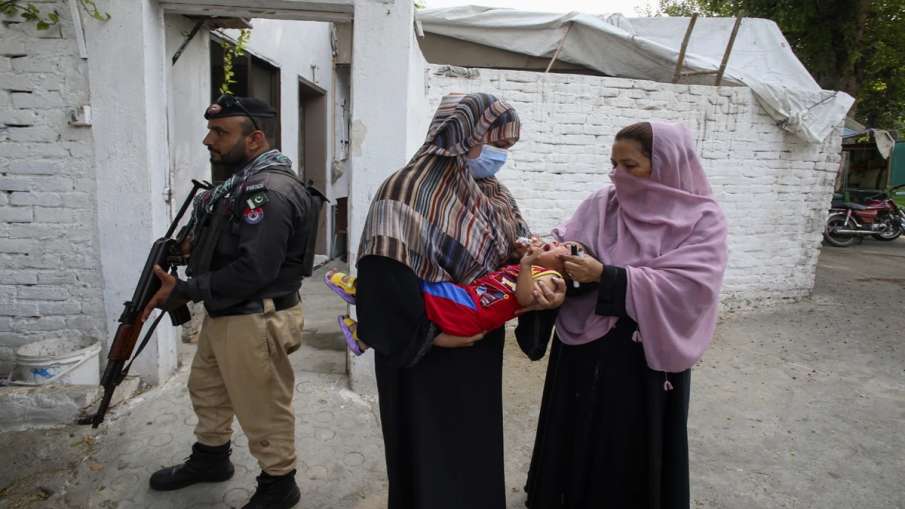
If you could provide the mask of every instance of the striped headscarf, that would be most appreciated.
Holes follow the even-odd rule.
[[[473,145],[507,140],[514,144],[520,136],[520,124],[516,112],[510,105],[489,94],[457,94],[444,97],[431,123],[426,140],[407,165],[387,178],[378,190],[371,204],[360,243],[358,259],[370,255],[387,256],[408,266],[420,279],[433,282],[450,281],[466,284],[489,271],[496,270],[510,255],[514,241],[520,236],[528,235],[528,229],[511,194],[495,177],[475,180],[467,168],[465,155]]]

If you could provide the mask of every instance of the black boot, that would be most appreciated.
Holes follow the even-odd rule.
[[[300,492],[295,480],[296,470],[281,476],[272,476],[263,472],[257,478],[258,485],[256,491],[250,500],[242,509],[289,509],[296,505],[300,499]]]
[[[154,473],[150,478],[150,486],[153,490],[164,491],[176,490],[199,482],[221,482],[230,479],[234,473],[234,468],[229,459],[231,451],[229,442],[221,446],[213,447],[197,443],[192,446],[192,453],[185,463],[165,468]]]

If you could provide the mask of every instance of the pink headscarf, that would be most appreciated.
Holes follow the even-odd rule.
[[[606,186],[581,203],[571,218],[552,232],[559,241],[578,241],[587,247],[592,255],[606,265],[625,267],[628,274],[626,312],[637,322],[648,366],[658,371],[681,372],[693,366],[700,358],[712,339],[717,319],[720,289],[727,261],[727,228],[725,218],[711,191],[687,127],[666,123],[651,123],[653,133],[652,174],[649,179],[635,177],[619,169],[611,173],[614,186]],[[615,325],[617,318],[596,315],[597,292],[577,297],[569,297],[560,309],[556,325],[557,333],[563,343],[574,345],[587,343],[602,337]]]

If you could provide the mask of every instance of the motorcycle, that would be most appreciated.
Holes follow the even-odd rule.
[[[905,209],[899,207],[893,199],[886,193],[880,193],[865,198],[865,204],[840,201],[834,201],[829,212],[824,233],[824,239],[828,244],[838,247],[848,247],[864,237],[869,235],[877,240],[886,241],[893,241],[905,232]],[[890,195],[896,190],[905,187],[905,184],[890,188]]]

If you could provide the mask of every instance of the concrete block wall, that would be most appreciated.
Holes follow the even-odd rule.
[[[45,31],[36,30],[33,23],[19,23],[17,19],[0,17],[0,181],[0,376],[6,375],[18,346],[41,339],[53,337],[101,337],[104,320],[102,280],[99,270],[95,199],[94,147],[91,128],[69,126],[69,113],[89,103],[88,66],[80,57],[68,3],[61,1],[37,4],[43,10],[57,9],[62,18],[59,25]]]
[[[747,88],[676,85],[625,79],[484,69],[473,79],[451,76],[440,66],[431,66],[429,99],[434,109],[445,92],[490,92],[512,103],[522,120],[522,135],[500,177],[514,194],[533,231],[546,234],[573,212],[581,200],[609,182],[611,143],[621,127],[637,121],[664,120],[683,123],[692,129],[709,180],[730,224],[730,260],[723,291],[723,303],[730,307],[745,307],[766,301],[807,296],[813,286],[822,230],[840,157],[841,141],[837,132],[821,144],[809,144],[777,127]]]

